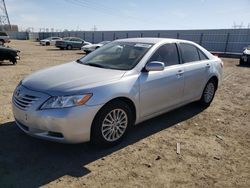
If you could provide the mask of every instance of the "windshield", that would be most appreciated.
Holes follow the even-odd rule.
[[[63,40],[70,40],[70,37],[64,37]]]
[[[103,41],[98,44],[103,44],[104,45],[110,43],[110,41]]]
[[[93,52],[86,56],[85,56],[78,60],[78,62],[83,64],[85,65],[94,66],[102,68],[112,69],[123,70],[130,70],[135,67],[148,50],[152,47],[152,44],[139,43],[131,42],[112,42]]]

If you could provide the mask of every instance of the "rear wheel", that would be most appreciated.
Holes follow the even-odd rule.
[[[72,50],[72,46],[71,45],[67,45],[67,50]]]
[[[124,102],[119,100],[108,103],[104,106],[97,114],[93,122],[91,129],[91,142],[95,144],[95,145],[104,146],[110,146],[114,145],[118,143],[123,139],[132,123],[132,113],[130,107]]]
[[[201,98],[200,101],[201,104],[206,107],[210,106],[211,102],[212,103],[216,90],[216,83],[213,78],[212,80],[211,78],[211,81],[210,79],[206,85]]]
[[[50,42],[46,42],[46,46],[49,46],[50,44]]]

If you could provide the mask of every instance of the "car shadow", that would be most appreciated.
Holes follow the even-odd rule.
[[[49,48],[45,50],[50,51],[78,51],[80,49],[73,49],[69,50],[65,49],[53,48]]]
[[[80,55],[86,55],[86,53],[84,52],[78,52],[75,54]]]
[[[93,146],[87,143],[74,145],[62,144],[44,141],[27,136],[16,127],[14,122],[10,122],[0,125],[0,141],[1,145],[0,150],[0,183],[2,187],[39,187],[57,179],[65,175],[76,177],[82,177],[92,172],[87,168],[85,166],[94,161],[101,159],[105,161],[105,157],[129,145],[133,144],[162,130],[166,129],[190,118],[202,112],[205,109],[201,107],[196,103],[192,103],[183,107],[152,119],[133,127],[127,137],[118,145],[111,148],[101,149]]]
[[[239,64],[235,66],[240,67],[250,67],[250,64],[245,64],[241,65]]]

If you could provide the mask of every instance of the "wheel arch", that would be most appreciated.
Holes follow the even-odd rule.
[[[130,98],[126,97],[123,97],[123,96],[121,97],[117,97],[110,100],[104,105],[103,106],[100,110],[106,105],[109,103],[111,103],[117,101],[122,101],[126,103],[130,108],[132,112],[132,120],[133,124],[135,123],[136,119],[137,115],[136,117],[137,113],[135,104]]]
[[[136,122],[137,114],[136,106],[134,102],[129,98],[128,97],[120,96],[122,97],[118,97],[111,99],[107,102],[99,109],[94,118],[95,119],[101,110],[107,105],[113,102],[117,101],[121,101],[127,103],[130,108],[132,112],[132,124],[134,124]],[[94,120],[93,121],[94,123]]]
[[[216,87],[216,91],[218,89],[218,85],[219,81],[218,77],[215,75],[211,76],[208,80],[207,83],[210,81],[214,81],[216,85],[215,84]]]

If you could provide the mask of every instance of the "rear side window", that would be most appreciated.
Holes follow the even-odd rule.
[[[169,66],[179,64],[179,55],[178,53],[176,44],[172,43],[168,44],[166,44],[162,46],[158,49],[156,51],[150,59],[149,62],[153,61],[157,61],[162,62],[166,65],[164,66]]]
[[[195,61],[199,61],[200,59],[200,57],[198,51],[196,47],[190,44],[187,44],[184,43],[180,44],[180,47],[182,55],[183,63],[193,62]]]
[[[77,38],[72,38],[71,41],[80,42],[82,42],[82,40]]]
[[[198,53],[199,53],[200,60],[208,60],[208,58],[202,51],[198,49]]]

